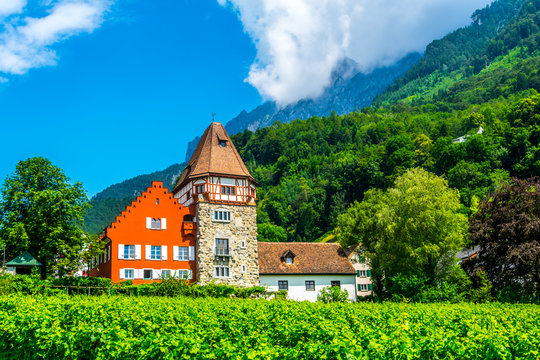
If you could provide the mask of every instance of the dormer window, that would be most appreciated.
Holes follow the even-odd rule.
[[[219,140],[219,145],[222,147],[226,147],[226,145],[227,141],[225,140]]]
[[[282,254],[281,259],[285,264],[289,265],[293,265],[294,263],[295,254],[292,251],[288,250]]]

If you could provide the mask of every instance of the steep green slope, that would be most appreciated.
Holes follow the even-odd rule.
[[[456,82],[481,72],[499,57],[507,55],[511,50],[519,46],[529,53],[520,58],[527,58],[532,53],[539,48],[540,40],[538,33],[538,28],[540,21],[538,14],[538,2],[522,0],[500,0],[483,9],[478,10],[472,15],[473,22],[470,26],[459,29],[439,40],[432,42],[426,49],[424,57],[402,78],[398,80],[381,95],[375,99],[374,106],[387,105],[402,100],[409,102],[424,100],[431,101],[432,96],[443,92]]]
[[[252,173],[260,183],[258,209],[259,234],[261,239],[279,239],[313,241],[332,230],[337,216],[353,201],[362,199],[363,193],[370,188],[386,188],[409,167],[420,167],[446,177],[450,186],[460,190],[463,212],[467,213],[482,198],[512,176],[524,178],[540,174],[540,115],[538,38],[540,0],[528,0],[517,16],[511,20],[499,9],[517,9],[522,2],[501,0],[484,11],[489,15],[494,8],[501,18],[490,17],[492,24],[507,24],[498,29],[492,38],[486,37],[482,52],[475,50],[471,58],[494,58],[482,68],[453,81],[447,77],[436,81],[413,101],[387,102],[385,106],[369,108],[343,116],[316,117],[303,121],[275,125],[252,133],[247,131],[232,138]],[[406,92],[416,80],[405,80],[386,95],[388,99]],[[430,68],[428,60],[416,73],[421,79],[436,78],[438,70],[422,77]],[[450,56],[439,57],[455,65],[452,69],[459,69],[461,60],[452,61],[460,52],[450,47]],[[491,55],[490,45],[504,38],[504,49],[496,55]],[[432,92],[441,81],[446,81],[448,89]],[[440,42],[451,44],[456,35],[452,34]],[[464,135],[462,143],[456,140]]]
[[[167,188],[171,189],[176,176],[183,170],[184,164],[175,164],[162,171],[157,171],[150,174],[141,175],[110,186],[96,195],[90,200],[91,208],[87,213],[85,220],[84,230],[90,233],[99,233],[109,224],[113,221],[115,217],[129,205],[134,198],[139,195],[150,186],[152,181],[162,181]]]

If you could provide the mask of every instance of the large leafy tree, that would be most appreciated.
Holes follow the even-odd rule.
[[[28,251],[42,263],[42,278],[53,272],[61,275],[79,266],[81,255],[86,239],[81,227],[88,204],[88,199],[81,183],[77,182],[72,184],[60,168],[54,165],[47,159],[40,157],[34,157],[18,163],[14,172],[7,177],[1,191],[0,208],[0,237],[6,247],[8,257],[15,257],[24,250]]]
[[[349,246],[361,243],[369,260],[377,293],[383,296],[396,285],[396,279],[415,278],[421,279],[422,285],[434,285],[438,280],[443,279],[455,270],[456,264],[452,255],[466,244],[467,218],[459,212],[460,206],[458,191],[448,188],[446,180],[419,168],[413,168],[397,178],[392,188],[385,191],[372,189],[366,192],[364,200],[353,204],[338,220],[338,225],[335,231],[343,246]]]
[[[539,296],[540,286],[540,177],[534,177],[527,180],[514,179],[480,204],[479,209],[471,219],[470,228],[470,237],[474,244],[480,246],[479,256],[473,261],[468,263],[471,273],[484,270],[496,291],[508,289],[517,294],[523,292],[527,295]]]

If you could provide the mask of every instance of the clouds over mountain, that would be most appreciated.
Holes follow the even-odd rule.
[[[4,17],[0,29],[0,73],[9,74],[24,74],[33,68],[56,64],[57,58],[54,48],[54,44],[82,33],[90,33],[100,26],[104,20],[104,16],[112,4],[112,0],[66,0],[43,2],[41,7],[31,6],[24,0],[0,0],[0,17]],[[43,13],[43,16],[30,16],[30,14]]]
[[[305,98],[318,97],[329,83],[333,68],[345,57],[350,57],[358,63],[362,71],[367,72],[376,67],[389,65],[412,51],[422,51],[429,42],[457,28],[468,24],[473,11],[488,4],[489,0],[300,0],[216,0],[223,6],[229,7],[237,13],[247,33],[252,39],[257,49],[257,56],[251,67],[247,81],[258,89],[263,97],[274,100],[283,105]]]

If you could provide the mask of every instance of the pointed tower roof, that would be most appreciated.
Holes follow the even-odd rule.
[[[247,169],[239,154],[222,124],[214,121],[204,132],[195,150],[183,172],[179,181],[174,190],[175,191],[181,187],[187,180],[206,175],[214,175],[231,176],[246,177],[254,180]]]

